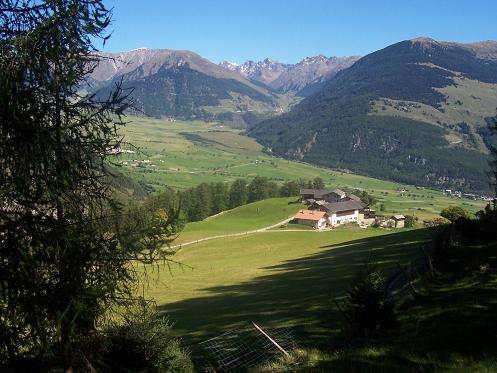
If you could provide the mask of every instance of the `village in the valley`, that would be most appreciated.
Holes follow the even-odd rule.
[[[402,215],[394,215],[390,217],[376,215],[376,211],[372,209],[361,200],[361,198],[351,193],[347,193],[339,189],[330,190],[322,189],[300,189],[300,202],[307,205],[307,208],[299,210],[294,217],[294,222],[298,224],[307,225],[319,230],[333,228],[340,225],[351,223],[355,223],[362,227],[366,228],[373,225],[385,228],[404,228],[406,216]]]

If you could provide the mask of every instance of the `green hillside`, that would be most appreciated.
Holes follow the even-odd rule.
[[[436,279],[426,284],[421,297],[415,301],[405,302],[398,310],[397,315],[398,319],[394,326],[358,346],[353,345],[339,350],[319,349],[313,348],[299,352],[289,359],[285,359],[254,370],[254,373],[285,372],[369,372],[373,373],[392,372],[469,372],[488,373],[497,371],[497,361],[493,347],[495,336],[495,329],[489,326],[496,324],[497,306],[495,295],[497,286],[495,243],[491,245],[454,248],[450,256],[450,265],[437,275]]]
[[[237,131],[216,123],[210,123],[199,121],[172,121],[139,117],[130,118],[130,122],[123,130],[124,140],[136,145],[135,153],[124,153],[112,159],[120,165],[120,171],[151,191],[158,192],[168,187],[181,190],[206,182],[231,182],[240,177],[250,180],[256,176],[265,176],[278,183],[302,178],[308,180],[318,177],[323,179],[327,187],[334,188],[362,189],[375,196],[380,202],[375,206],[379,210],[383,204],[385,214],[399,212],[413,214],[423,219],[430,219],[437,216],[441,209],[451,204],[462,204],[474,213],[484,206],[482,201],[462,200],[445,196],[441,192],[430,189],[417,189],[416,187],[315,166],[301,162],[288,160],[263,153],[261,145]],[[398,193],[397,189],[408,189],[407,193]]]
[[[493,141],[488,127],[497,112],[497,44],[462,44],[439,42],[429,39],[417,39],[398,43],[364,57],[329,81],[322,90],[304,100],[288,113],[261,123],[248,132],[276,154],[325,166],[346,169],[373,176],[420,185],[488,192],[487,176],[488,146]]]
[[[267,326],[291,326],[298,336],[301,346],[310,346],[325,341],[331,329],[337,331],[340,321],[339,313],[330,311],[329,296],[341,297],[355,268],[361,267],[369,260],[377,261],[388,271],[395,271],[397,263],[407,263],[417,254],[421,245],[429,236],[429,230],[411,230],[389,231],[378,229],[349,228],[325,232],[311,231],[269,231],[202,242],[182,248],[173,259],[184,264],[149,268],[147,295],[153,298],[162,308],[168,312],[175,323],[175,329],[193,349],[199,349],[196,343],[249,321],[255,321]],[[252,222],[248,214],[246,222]]]
[[[302,208],[301,204],[294,203],[296,200],[295,196],[290,198],[275,198],[252,203],[230,210],[221,213],[215,216],[210,217],[202,221],[189,223],[174,242],[174,244],[179,244],[206,237],[243,232],[268,227],[286,219],[295,214],[298,210]]]

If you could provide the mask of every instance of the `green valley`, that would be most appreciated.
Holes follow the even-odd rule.
[[[379,201],[375,207],[379,210],[383,206],[385,214],[400,212],[417,216],[423,219],[430,219],[436,217],[443,207],[454,204],[461,204],[473,212],[480,210],[485,204],[481,201],[454,198],[445,195],[440,191],[391,182],[320,167],[301,162],[282,159],[265,153],[261,145],[238,130],[232,129],[221,124],[198,121],[187,121],[132,117],[122,133],[124,140],[136,146],[132,153],[123,153],[115,157],[114,161],[121,165],[120,170],[151,190],[158,192],[168,187],[176,189],[185,189],[206,182],[230,182],[240,177],[250,179],[256,176],[265,176],[278,183],[301,178],[310,180],[316,177],[321,177],[329,188],[344,188],[365,190],[376,197]],[[408,190],[401,194],[397,190]]]

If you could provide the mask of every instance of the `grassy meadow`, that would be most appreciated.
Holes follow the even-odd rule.
[[[383,205],[384,210],[378,213],[398,213],[413,214],[423,219],[430,219],[436,217],[443,207],[454,204],[461,205],[474,213],[484,206],[483,202],[464,199],[451,198],[436,190],[422,189],[387,181],[314,166],[304,163],[282,159],[265,154],[258,143],[235,130],[217,123],[209,123],[201,121],[187,121],[133,117],[122,132],[124,140],[136,146],[136,153],[117,155],[115,161],[122,164],[121,170],[134,179],[159,191],[167,187],[183,189],[197,185],[202,182],[230,182],[239,177],[250,179],[258,175],[267,177],[276,182],[283,182],[300,178],[309,179],[321,177],[328,188],[356,188],[364,190],[378,198],[377,211]],[[408,189],[406,193],[397,193],[397,189]]]
[[[175,330],[193,349],[198,342],[250,321],[255,321],[267,326],[280,327],[292,327],[303,345],[310,346],[322,343],[330,336],[330,332],[339,330],[340,316],[331,301],[342,296],[356,270],[368,262],[378,262],[387,272],[396,271],[398,263],[405,264],[420,254],[420,247],[430,236],[430,230],[424,229],[385,230],[372,228],[367,229],[351,226],[330,231],[296,230],[292,227],[283,228],[279,227],[263,232],[202,242],[181,248],[172,258],[184,265],[156,266],[148,268],[148,279],[147,296],[153,298],[175,323]],[[301,205],[287,203],[292,200],[288,198],[277,198],[247,205],[197,223],[187,224],[182,242],[219,233],[238,233],[244,226],[254,228],[274,224],[286,217],[286,213],[269,215],[257,223],[256,213],[288,208],[287,212],[296,211]],[[226,220],[230,216],[234,217],[231,225]]]
[[[292,216],[303,206],[297,203],[294,196],[289,198],[277,198],[251,203],[232,210],[225,211],[202,221],[189,223],[174,242],[175,245],[205,237],[250,231],[271,226]]]
[[[420,245],[429,236],[426,230],[387,231],[378,229],[343,229],[329,232],[278,232],[272,231],[205,242],[183,248],[175,255],[173,259],[193,268],[172,265],[150,275],[151,285],[147,293],[168,313],[176,324],[174,329],[189,343],[198,342],[250,321],[259,322],[263,325],[276,327],[291,326],[306,336],[301,342],[306,346],[320,341],[312,339],[326,338],[332,330],[337,330],[340,319],[338,312],[332,305],[333,298],[342,296],[355,271],[369,261],[379,262],[391,271],[395,270],[398,263],[406,263],[419,253]]]
[[[290,224],[267,231],[204,241],[180,248],[171,259],[183,265],[172,264],[147,267],[147,285],[144,290],[145,294],[155,300],[161,309],[168,313],[175,324],[175,331],[196,354],[199,342],[251,321],[267,327],[291,327],[301,347],[314,347],[324,344],[341,326],[341,316],[332,301],[342,296],[356,270],[368,262],[378,262],[389,274],[419,255],[421,246],[431,237],[431,229],[411,229],[387,230],[371,228],[346,227],[322,232]],[[134,117],[122,133],[124,140],[137,146],[136,153],[121,154],[114,160],[122,164],[122,171],[142,184],[150,186],[157,192],[166,188],[185,189],[203,182],[230,182],[240,177],[250,179],[259,175],[276,182],[321,177],[328,188],[355,188],[365,190],[379,199],[375,207],[380,214],[400,213],[414,215],[422,220],[436,218],[442,209],[450,205],[460,205],[475,213],[485,205],[480,201],[451,198],[436,190],[424,189],[286,160],[265,154],[261,146],[240,132],[215,123],[173,121]],[[285,220],[303,207],[292,197],[264,200],[221,213],[199,222],[189,223],[173,244],[177,245],[207,237],[232,234],[264,228]],[[406,193],[398,193],[398,189],[408,189]]]

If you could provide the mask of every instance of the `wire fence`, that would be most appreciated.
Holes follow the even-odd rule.
[[[208,358],[210,365],[218,372],[246,372],[249,368],[272,361],[284,351],[289,352],[298,348],[289,328],[270,329],[265,327],[262,333],[252,324],[247,324],[237,329],[230,330],[218,336],[200,343]]]
[[[394,300],[394,297],[401,298],[408,294],[415,296],[417,295],[419,291],[415,285],[418,284],[422,281],[424,275],[429,272],[433,271],[430,255],[427,252],[425,247],[423,247],[422,251],[418,257],[405,266],[399,265],[399,269],[390,279],[387,285],[387,302],[391,304]]]

